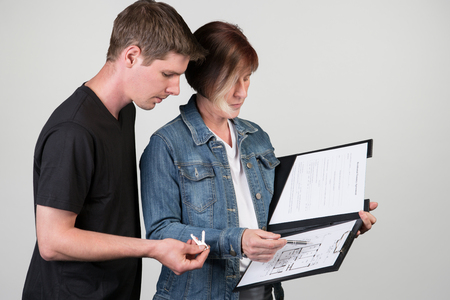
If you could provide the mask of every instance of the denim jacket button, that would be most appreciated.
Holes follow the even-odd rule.
[[[253,166],[251,165],[253,164],[249,162],[246,164],[247,168],[251,169]]]
[[[267,229],[266,226],[263,226],[262,229],[264,231],[268,230]]]
[[[256,199],[260,200],[262,197],[263,196],[259,193],[258,193],[255,195]]]
[[[233,247],[230,243],[230,255],[234,256],[234,258],[237,254],[233,248]]]

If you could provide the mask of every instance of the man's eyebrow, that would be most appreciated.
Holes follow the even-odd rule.
[[[173,70],[164,70],[161,72],[170,74],[174,75],[178,75],[180,76],[186,72],[184,72],[180,73]]]

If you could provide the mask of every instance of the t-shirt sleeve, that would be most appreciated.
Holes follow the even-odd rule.
[[[76,213],[80,213],[89,190],[94,170],[94,143],[92,138],[88,131],[79,125],[72,123],[65,123],[50,130],[41,141],[35,154],[35,168],[39,176],[36,193],[36,204],[71,211]]]

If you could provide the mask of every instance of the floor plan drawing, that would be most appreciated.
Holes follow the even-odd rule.
[[[325,227],[283,237],[290,240],[306,241],[307,245],[291,244],[287,244],[275,254],[273,258],[267,263],[252,261],[238,284],[243,286],[252,284],[256,282],[262,282],[290,276],[302,273],[305,273],[334,265],[348,236],[357,220],[353,220],[328,227]]]
[[[321,244],[316,244],[314,245],[309,245],[300,247],[282,252],[278,259],[275,263],[270,275],[287,271],[308,267],[314,264],[314,260],[319,249]]]

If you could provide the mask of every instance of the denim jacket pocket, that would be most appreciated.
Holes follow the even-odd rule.
[[[200,214],[205,212],[217,200],[215,196],[215,187],[214,182],[215,178],[214,169],[210,166],[197,164],[195,165],[181,166],[177,167],[180,171],[182,200],[187,207],[192,208],[195,212]]]
[[[266,153],[258,155],[257,156],[257,160],[266,189],[273,195],[274,188],[275,168],[275,167],[279,165],[280,162],[276,157],[273,151]]]

